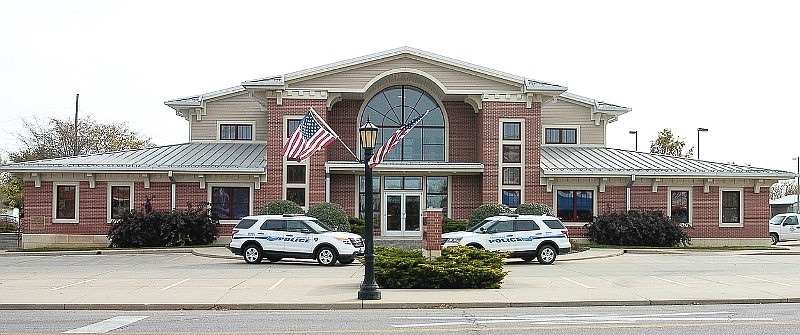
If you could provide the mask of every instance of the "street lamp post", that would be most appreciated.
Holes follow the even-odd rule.
[[[704,128],[697,128],[697,158],[699,161],[700,157],[700,132],[706,132],[710,129]]]
[[[796,194],[796,198],[795,209],[796,213],[800,213],[800,157],[794,157],[793,160],[797,160],[797,173]]]
[[[372,168],[369,167],[369,162],[373,154],[376,143],[378,128],[374,125],[368,119],[366,123],[359,128],[361,143],[364,150],[365,186],[365,224],[364,228],[365,250],[365,271],[364,280],[361,285],[358,294],[358,300],[381,300],[381,293],[375,280],[374,256],[373,221],[373,191]]]
[[[639,152],[638,151],[638,131],[629,131],[629,134],[631,134],[635,135],[635,151]]]

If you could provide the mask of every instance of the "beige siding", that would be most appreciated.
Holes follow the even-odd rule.
[[[543,105],[542,110],[542,125],[544,129],[550,126],[579,126],[580,130],[580,140],[579,144],[600,145],[605,145],[605,126],[602,122],[598,127],[590,117],[590,108],[565,101],[558,101],[555,103],[548,103]]]
[[[520,91],[523,83],[515,84],[495,79],[489,79],[479,74],[471,74],[449,68],[441,64],[435,64],[406,56],[406,57],[391,59],[374,63],[369,63],[365,66],[347,69],[336,73],[325,74],[318,77],[296,82],[290,82],[288,86],[292,88],[343,89],[362,89],[377,76],[387,71],[400,68],[409,68],[419,70],[431,75],[441,82],[447,90],[511,91]]]
[[[217,140],[219,135],[219,123],[253,123],[254,129],[254,141],[267,141],[266,112],[261,110],[260,105],[255,101],[248,97],[247,93],[242,93],[217,100],[206,102],[206,116],[205,114],[199,122],[195,117],[192,117],[191,128],[191,134],[192,140]]]

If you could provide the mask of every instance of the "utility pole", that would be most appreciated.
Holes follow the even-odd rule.
[[[74,156],[76,156],[79,154],[78,139],[78,121],[79,99],[79,94],[76,94],[75,107],[74,131]]]

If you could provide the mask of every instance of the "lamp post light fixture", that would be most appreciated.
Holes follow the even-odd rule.
[[[634,131],[629,131],[629,134],[631,134],[635,135],[635,151],[639,152],[638,151],[638,131],[632,130]]]
[[[797,172],[796,193],[795,213],[800,213],[800,157],[795,157],[791,159],[797,161]]]
[[[368,117],[367,122],[359,128],[361,145],[364,150],[364,154],[363,158],[365,173],[365,223],[364,228],[365,250],[364,254],[365,260],[365,273],[363,281],[358,292],[358,300],[381,300],[381,293],[375,280],[373,225],[373,187],[372,168],[369,167],[369,162],[372,157],[377,138],[378,128],[370,122]]]
[[[697,128],[697,158],[699,161],[700,157],[700,132],[706,132],[710,129],[704,128]]]

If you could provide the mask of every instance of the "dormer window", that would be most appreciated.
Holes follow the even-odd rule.
[[[219,140],[252,140],[253,132],[253,124],[220,124],[220,133]]]
[[[545,144],[577,144],[577,129],[573,128],[545,128]]]

